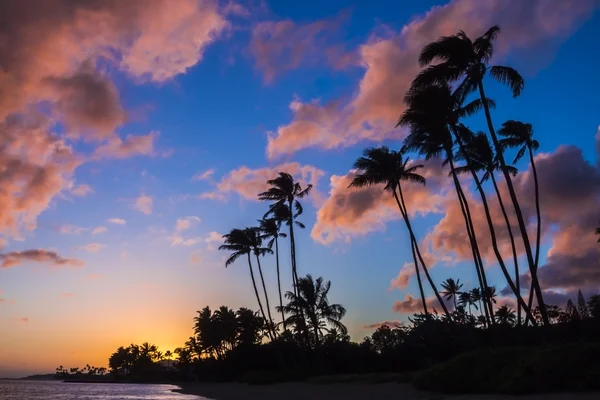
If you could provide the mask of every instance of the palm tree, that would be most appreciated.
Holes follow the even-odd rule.
[[[600,236],[600,224],[598,228],[596,228],[596,235]],[[598,243],[600,243],[600,237],[598,240]]]
[[[256,258],[260,277],[264,293],[266,305],[267,312],[269,320],[269,327],[271,328],[274,339],[276,336],[276,332],[274,326],[275,326],[272,318],[271,313],[269,298],[263,274],[260,260],[260,256],[264,256],[266,254],[272,254],[273,252],[270,248],[266,247],[262,247],[262,238],[260,234],[260,228],[247,228],[243,231],[245,231],[251,245],[252,250]]]
[[[328,298],[328,294],[331,287],[331,281],[324,282],[322,277],[315,279],[309,274],[298,280],[297,294],[293,292],[289,291],[284,296],[290,301],[281,308],[285,313],[289,315],[288,322],[294,324],[300,324],[301,329],[305,321],[309,321],[313,331],[316,345],[320,343],[327,326],[338,329],[343,335],[347,335],[347,328],[341,321],[346,314],[346,310],[341,304],[330,304]]]
[[[518,121],[510,120],[503,123],[502,127],[497,133],[505,138],[500,140],[501,148],[519,148],[513,163],[516,163],[528,152],[534,179],[534,185],[537,223],[536,236],[535,269],[537,272],[539,260],[541,236],[541,217],[538,178],[533,152],[539,150],[539,142],[533,138],[533,129],[531,124],[525,123]],[[534,296],[534,286],[532,285],[530,290],[529,299],[529,308],[531,308]]]
[[[269,208],[267,215],[272,214],[284,218],[289,228],[293,283],[294,289],[297,285],[298,278],[297,271],[296,253],[294,231],[294,225],[304,229],[303,224],[295,219],[302,214],[303,210],[301,203],[297,200],[307,196],[313,187],[310,183],[303,189],[299,182],[295,181],[292,175],[281,171],[275,179],[268,180],[267,183],[271,186],[267,191],[263,192],[258,195],[259,200],[268,201],[273,201]]]
[[[453,300],[455,311],[457,308],[457,298],[463,286],[460,282],[460,278],[455,281],[453,278],[449,278],[440,285],[445,289],[442,293],[447,300]]]
[[[515,285],[507,269],[500,252],[494,226],[486,196],[482,186],[483,179],[478,179],[477,170],[485,170],[484,178],[492,178],[495,183],[494,172],[497,162],[486,136],[482,133],[475,135],[472,131],[461,124],[455,126],[455,132],[459,146],[457,158],[466,160],[466,166],[457,168],[458,173],[466,171],[471,173],[481,198],[490,233],[493,250],[500,267],[509,286],[515,295],[520,310],[525,304],[520,292],[520,286]],[[511,237],[512,234],[508,217],[504,210],[504,217]],[[513,258],[517,266],[517,258],[516,249],[513,242]],[[524,309],[528,316],[532,318],[530,310],[531,304]],[[502,203],[501,196],[495,184],[498,198],[502,208],[504,208]],[[513,175],[517,173],[516,168],[507,166]],[[518,268],[516,271],[518,281]],[[530,300],[534,297],[530,295]]]
[[[516,321],[516,316],[514,310],[513,310],[506,305],[504,305],[497,309],[495,314],[497,319],[498,323],[504,325],[514,325]]]
[[[469,92],[478,91],[484,109],[487,125],[509,190],[509,194],[514,207],[527,256],[532,283],[536,291],[536,298],[541,307],[541,314],[544,325],[549,326],[548,316],[544,308],[543,296],[535,268],[536,265],[533,256],[526,226],[511,178],[504,157],[501,145],[495,131],[491,116],[490,109],[484,89],[483,80],[487,73],[501,83],[507,85],[511,88],[513,97],[518,97],[524,88],[524,79],[514,68],[503,66],[490,66],[489,63],[493,57],[494,47],[493,43],[500,31],[499,26],[494,26],[489,29],[479,38],[472,40],[462,31],[455,35],[443,37],[427,45],[422,49],[419,59],[420,66],[427,66],[415,79],[413,86],[421,87],[433,84],[453,82],[463,79],[457,90],[463,99]]]
[[[349,187],[365,187],[380,184],[385,185],[384,190],[392,193],[395,199],[410,235],[413,259],[424,312],[428,314],[425,296],[421,279],[417,256],[424,270],[426,277],[446,315],[449,317],[449,313],[431,277],[424,261],[411,225],[403,194],[401,182],[411,182],[425,185],[425,178],[418,174],[418,170],[424,167],[421,165],[408,166],[408,157],[404,157],[405,153],[391,150],[385,146],[378,148],[368,148],[363,151],[363,155],[354,164],[354,168],[359,170]]]
[[[214,313],[211,322],[216,326],[216,341],[215,346],[218,350],[219,355],[222,357],[224,354],[224,350],[231,350],[236,346],[237,330],[238,324],[235,311],[225,306],[220,306]]]
[[[476,311],[478,308],[477,302],[480,301],[480,297],[476,300],[473,296],[472,290],[467,292],[460,292],[458,297],[459,299],[459,303],[458,301],[459,306],[463,307],[463,309],[466,305],[468,308],[469,315],[472,315],[471,308],[471,307],[475,307]]]
[[[469,206],[461,186],[454,163],[453,140],[451,128],[457,125],[459,118],[472,112],[479,107],[477,101],[461,108],[459,93],[453,94],[448,84],[441,84],[411,88],[405,97],[407,108],[396,125],[410,128],[410,133],[405,140],[404,147],[408,150],[415,150],[424,155],[426,160],[445,156],[444,164],[449,164],[453,181],[465,223],[466,230],[469,238],[479,283],[483,294],[483,288],[487,286],[487,281],[484,268],[475,233]],[[493,314],[493,309],[484,296],[483,301],[486,318]]]
[[[276,266],[279,302],[279,306],[283,307],[283,302],[281,286],[279,256],[278,239],[287,237],[286,233],[280,232],[281,225],[281,221],[276,218],[264,218],[258,221],[261,234],[261,238],[269,240],[266,246],[271,250],[274,243],[275,245]],[[283,329],[286,329],[285,313],[281,312],[282,316]]]
[[[248,260],[249,269],[253,287],[262,316],[266,322],[268,321],[257,288],[252,266],[250,254],[253,252],[253,244],[248,235],[248,231],[245,229],[233,229],[227,234],[223,235],[224,241],[223,245],[219,246],[219,250],[226,250],[232,252],[224,265],[227,267],[237,260],[240,256],[246,255]],[[269,333],[270,338],[273,339],[271,333]]]
[[[167,350],[164,354],[165,359],[167,360],[167,364],[169,368],[172,367],[172,361],[173,353],[169,350]]]
[[[471,162],[471,168],[475,171],[479,172],[483,171],[484,173],[481,179],[482,183],[488,180],[491,180],[500,206],[509,236],[513,257],[515,276],[514,280],[516,292],[520,295],[521,291],[520,286],[520,275],[518,263],[518,256],[511,224],[495,177],[495,172],[501,170],[500,163],[491,146],[487,137],[482,131],[478,133],[470,136],[470,140],[466,141],[464,145],[463,151]],[[517,302],[518,323],[521,324],[521,302]],[[512,166],[506,166],[512,176],[516,176],[518,170]]]
[[[470,292],[470,297],[474,303],[479,304],[479,307],[476,306],[476,309],[482,309],[482,303],[481,305],[482,299],[482,297],[480,288],[472,288]]]

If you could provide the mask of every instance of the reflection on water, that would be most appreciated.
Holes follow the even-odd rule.
[[[176,386],[168,385],[113,384],[104,384],[98,383],[94,384],[64,383],[57,381],[34,381],[12,380],[4,381],[0,380],[0,400],[53,400],[57,399],[64,400],[184,400],[199,399],[199,397],[170,392]]]

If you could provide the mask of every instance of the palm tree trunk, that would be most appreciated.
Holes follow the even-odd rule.
[[[538,266],[539,260],[540,247],[541,239],[541,215],[539,199],[539,190],[537,172],[535,165],[534,158],[532,150],[530,146],[528,146],[530,161],[534,178],[535,196],[536,208],[537,220],[536,243],[535,265],[536,277],[537,275]],[[528,303],[530,308],[532,307],[534,286],[533,285],[533,279],[530,289],[529,299]],[[531,322],[535,321],[532,317]],[[526,322],[530,319],[526,319]]]
[[[425,296],[423,287],[416,255],[415,248],[417,245],[413,239],[413,235],[410,235],[411,239],[411,250],[416,273],[422,304],[425,315],[429,315]],[[397,196],[394,190],[394,195],[399,208],[407,226],[408,227],[411,223],[406,221],[408,221],[408,216],[406,206],[403,201],[402,204]]]
[[[285,314],[283,310],[282,292],[281,290],[280,269],[279,257],[278,244],[278,240],[277,236],[275,236],[276,258],[276,269],[277,273],[278,291],[280,305],[283,327],[284,332],[286,329],[286,323]]]
[[[532,283],[532,287],[534,287],[537,300],[544,326],[550,326],[550,323],[545,306],[541,289],[537,275],[536,265],[532,255],[531,246],[528,235],[527,229],[511,178],[507,169],[502,149],[498,140],[492,121],[483,86],[483,81],[479,79],[478,86],[480,97],[483,103],[484,109],[489,131],[496,150],[509,191],[510,196],[514,207],[527,256]]]
[[[260,261],[258,254],[256,254],[256,257],[260,276],[264,293],[265,297],[267,312],[270,324],[270,325],[269,329],[273,332],[273,337],[276,338],[277,336],[274,327],[273,319],[272,318],[270,308],[269,298],[265,283]]]
[[[250,273],[254,290],[259,306],[264,321],[268,323],[261,300],[260,299],[259,293],[257,288],[255,279],[251,262],[250,253],[248,253],[248,260]],[[268,330],[270,339],[273,340],[270,330]]]
[[[489,171],[492,182],[499,202],[500,207],[504,217],[510,240],[513,257],[515,272],[515,279],[516,289],[519,294],[521,293],[520,282],[520,276],[518,262],[518,257],[517,253],[513,234],[512,229],[508,215],[504,206],[500,192],[495,179],[493,171]],[[518,325],[520,326],[522,322],[521,307],[520,303],[517,303]],[[532,298],[531,294],[529,298]],[[531,307],[528,309],[531,310]]]
[[[486,293],[487,281],[475,235],[474,229],[472,223],[469,206],[455,171],[452,151],[449,148],[446,152],[450,165],[453,181],[465,223],[466,229],[468,234],[475,266],[481,291],[482,300],[485,307],[483,309],[487,324],[490,324],[490,315],[491,307],[488,303]]]
[[[470,167],[470,171],[474,179],[482,200],[486,217],[490,231],[493,249],[503,274],[509,286],[515,295],[518,305],[524,308],[525,313],[529,316],[531,316],[530,308],[526,305],[520,293],[510,276],[499,250],[494,225],[490,213],[485,193],[481,185],[481,183],[474,170]]]
[[[289,203],[289,209],[290,215],[289,220],[290,242],[291,259],[292,265],[292,275],[294,286],[294,291],[296,291],[296,286],[298,283],[296,256],[295,241],[293,225],[294,222],[293,217],[293,205],[291,200]]]
[[[418,285],[422,302],[423,309],[426,316],[430,315],[429,314],[426,302],[426,298],[424,292],[422,281],[420,273],[420,269],[419,269],[416,256],[414,240],[413,242],[411,238],[411,249],[413,260],[415,266],[415,270],[417,278]]]
[[[397,203],[400,209],[404,219],[419,260],[420,261],[428,281],[433,290],[436,297],[448,319],[451,320],[451,316],[431,277],[424,261],[421,253],[409,219],[405,209],[405,203],[403,195],[400,184],[398,184],[398,191],[400,199],[394,190],[394,196]]]

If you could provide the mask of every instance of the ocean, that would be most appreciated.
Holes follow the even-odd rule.
[[[197,396],[185,395],[172,392],[176,387],[171,385],[149,384],[108,384],[96,383],[92,384],[78,383],[65,383],[58,381],[0,380],[0,400],[182,400],[203,399]]]

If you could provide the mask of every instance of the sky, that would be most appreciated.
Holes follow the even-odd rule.
[[[53,371],[57,366],[106,365],[108,357],[118,346],[149,341],[167,351],[182,345],[192,333],[193,317],[205,305],[257,308],[246,264],[242,260],[225,269],[226,254],[217,250],[223,234],[233,228],[253,226],[268,208],[255,197],[280,170],[292,173],[301,183],[314,185],[301,218],[307,229],[297,232],[298,272],[332,280],[330,299],[347,307],[346,323],[354,340],[360,340],[386,321],[404,321],[420,308],[408,236],[392,198],[377,187],[351,191],[352,165],[365,147],[384,144],[397,149],[407,132],[393,128],[404,107],[402,97],[419,69],[418,54],[425,43],[462,30],[475,37],[496,23],[502,27],[493,62],[516,67],[527,80],[523,94],[514,100],[507,88],[486,80],[487,94],[498,102],[492,116],[496,126],[511,118],[531,123],[541,146],[535,158],[540,179],[543,236],[539,274],[548,304],[563,304],[581,288],[586,295],[600,291],[600,250],[593,232],[600,218],[600,99],[599,62],[592,52],[600,35],[600,3],[594,0],[469,0],[404,2],[331,0],[326,2],[179,0],[110,1],[30,0],[0,4],[0,377]],[[422,170],[428,185],[406,187],[407,207],[436,283],[453,276],[472,289],[477,281],[460,211],[446,171],[435,159]],[[506,286],[493,255],[480,200],[469,181],[465,179],[489,279],[501,290]],[[521,171],[514,181],[532,236],[535,228],[532,174],[526,157],[516,165]],[[274,258],[263,261],[272,304],[277,297]],[[509,244],[498,207],[492,207],[502,251],[510,257]],[[288,243],[283,242],[281,255],[285,288],[290,289]],[[465,121],[473,130],[486,130],[484,116],[476,115]],[[499,304],[514,304],[509,296],[500,295]]]

